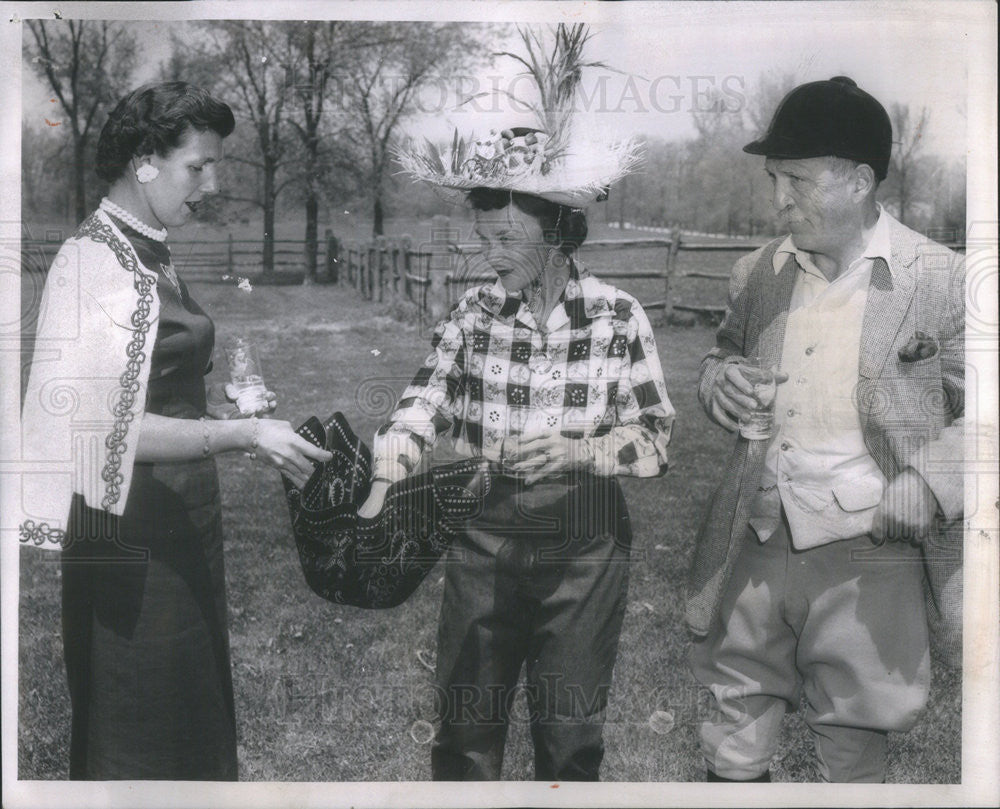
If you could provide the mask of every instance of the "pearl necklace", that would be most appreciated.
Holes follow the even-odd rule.
[[[149,226],[127,211],[105,197],[101,200],[99,208],[119,219],[137,232],[157,242],[165,242],[167,235],[167,228],[157,229]]]

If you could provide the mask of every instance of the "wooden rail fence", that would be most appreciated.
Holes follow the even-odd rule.
[[[365,298],[379,302],[397,298],[415,303],[423,316],[438,320],[445,317],[466,287],[496,279],[492,271],[477,268],[478,245],[459,242],[459,231],[446,216],[434,216],[429,240],[417,245],[409,235],[397,238],[379,237],[369,242],[338,240],[329,229],[318,244],[317,282],[350,284]],[[580,249],[582,259],[597,276],[608,281],[641,279],[659,281],[662,298],[641,302],[645,310],[662,311],[668,318],[677,311],[717,319],[724,311],[725,290],[720,287],[719,304],[691,305],[672,299],[672,283],[680,278],[699,278],[726,283],[729,273],[677,269],[680,252],[748,253],[760,245],[746,242],[688,243],[677,233],[671,238],[641,238],[586,241]],[[186,281],[235,281],[243,275],[258,283],[298,284],[304,280],[304,240],[274,240],[274,273],[268,278],[262,278],[262,240],[239,240],[230,235],[226,241],[184,241],[170,244],[175,267]],[[656,269],[621,270],[598,266],[587,259],[587,254],[639,249],[660,252]],[[28,271],[45,273],[59,247],[59,241],[22,241],[22,261]],[[950,244],[951,249],[964,250],[964,245]]]
[[[466,288],[496,279],[494,273],[476,268],[480,245],[460,243],[458,229],[452,227],[447,216],[434,217],[430,240],[422,245],[414,245],[409,237],[398,239],[380,237],[368,243],[354,242],[328,248],[327,256],[336,255],[332,262],[336,269],[330,276],[332,280],[350,284],[368,299],[381,302],[393,297],[410,300],[433,319],[443,318]],[[671,283],[678,277],[698,277],[727,282],[729,273],[688,272],[677,274],[678,253],[685,250],[747,253],[759,245],[745,243],[687,244],[677,235],[673,238],[643,238],[586,241],[579,250],[585,261],[587,253],[642,249],[661,252],[659,265],[656,269],[621,270],[599,267],[588,261],[587,266],[596,276],[609,281],[635,279],[660,281],[663,296],[656,300],[641,302],[645,310],[659,310],[668,315],[677,310],[719,318],[724,311],[724,305],[688,305],[671,300]]]

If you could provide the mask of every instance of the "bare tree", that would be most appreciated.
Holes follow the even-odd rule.
[[[318,261],[318,232],[320,202],[335,195],[333,191],[343,191],[357,175],[356,161],[345,133],[347,129],[345,118],[343,83],[349,53],[353,50],[378,47],[379,41],[358,37],[351,23],[329,21],[293,23],[288,54],[293,61],[285,67],[295,104],[290,106],[288,122],[299,139],[300,157],[295,163],[297,182],[303,193],[305,213],[305,278],[307,283],[315,279]]]
[[[85,156],[89,140],[101,115],[128,89],[135,62],[135,39],[121,24],[105,21],[68,20],[64,21],[26,20],[33,39],[27,48],[31,66],[48,84],[58,101],[66,118],[73,146],[73,183],[76,219],[81,222],[88,212]]]
[[[792,73],[780,73],[774,69],[765,73],[760,74],[752,89],[746,96],[745,117],[751,134],[757,137],[763,136],[769,125],[781,101],[798,83]]]
[[[67,138],[53,135],[50,127],[46,123],[38,124],[26,118],[22,122],[21,157],[22,217],[26,219],[37,217],[54,222],[56,218],[70,221],[74,215],[72,197],[65,185],[65,178],[72,174],[71,144]]]
[[[747,89],[743,106],[735,109],[720,88],[709,94],[700,108],[691,112],[697,136],[688,144],[684,171],[676,176],[682,186],[681,201],[688,214],[686,218],[693,227],[735,235],[755,235],[769,229],[772,221],[768,182],[762,169],[762,161],[742,153],[742,146],[764,134],[781,100],[795,84],[794,76],[773,71],[762,75]]]
[[[932,174],[926,161],[921,154],[924,143],[923,139],[929,120],[929,111],[924,107],[914,119],[908,105],[892,104],[891,113],[894,141],[890,166],[890,172],[883,189],[884,199],[896,206],[898,219],[905,224],[910,224],[915,204],[927,199],[930,191],[928,180]]]
[[[299,23],[296,39],[295,61],[304,63],[305,81],[295,85],[295,95],[298,101],[299,120],[292,118],[290,122],[299,138],[304,152],[302,164],[305,193],[305,279],[307,283],[315,280],[318,260],[318,220],[321,174],[320,165],[320,128],[327,99],[327,87],[331,74],[331,62],[337,52],[334,41],[338,23],[333,21],[322,23]],[[298,64],[293,64],[294,76],[298,73]]]
[[[190,71],[232,105],[238,119],[248,120],[252,128],[256,149],[252,151],[229,152],[228,159],[255,169],[259,177],[258,187],[251,196],[226,190],[220,195],[226,199],[260,206],[263,212],[263,239],[262,270],[265,278],[272,276],[274,271],[276,200],[285,183],[279,182],[279,172],[285,163],[288,142],[287,103],[290,97],[285,67],[292,61],[290,53],[293,31],[289,24],[255,20],[208,21],[197,26],[204,36],[204,41],[184,43],[184,51],[178,51],[175,39],[175,52],[167,67],[175,71]]]
[[[372,197],[374,235],[382,235],[384,228],[384,195],[391,162],[391,150],[398,125],[413,110],[417,94],[431,82],[472,63],[482,48],[468,24],[420,24],[419,28],[412,23],[358,23],[352,27],[352,35],[377,46],[352,49],[346,64],[344,91],[356,117],[352,129],[356,140],[362,147],[358,162]]]
[[[739,158],[741,147],[750,139],[740,110],[728,110],[721,105],[721,96],[715,95],[715,101],[703,110],[691,112],[697,135],[691,146],[690,155],[695,172],[694,182],[687,191],[694,197],[696,227],[732,234],[752,227],[753,199],[756,189],[753,176],[759,173],[759,167]]]

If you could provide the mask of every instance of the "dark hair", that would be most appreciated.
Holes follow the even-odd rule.
[[[96,173],[102,179],[110,183],[117,181],[124,173],[127,165],[133,157],[154,154],[165,156],[178,145],[188,130],[193,128],[201,132],[212,130],[224,138],[231,134],[235,126],[234,116],[229,106],[213,97],[204,89],[179,81],[143,85],[122,98],[111,113],[101,132],[97,146]]]
[[[585,213],[579,209],[566,206],[532,195],[507,190],[476,187],[469,191],[467,197],[470,206],[473,210],[490,211],[504,208],[512,203],[521,211],[536,218],[539,222],[547,241],[559,244],[559,249],[568,257],[585,241],[588,231]]]

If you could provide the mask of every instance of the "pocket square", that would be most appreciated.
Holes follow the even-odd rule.
[[[931,358],[938,354],[939,346],[937,340],[932,336],[918,330],[898,352],[899,361],[909,363]]]

